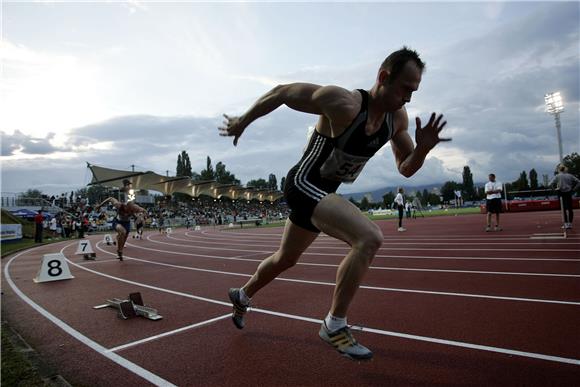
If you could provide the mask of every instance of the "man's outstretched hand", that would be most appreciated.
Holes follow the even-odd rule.
[[[451,138],[440,138],[439,134],[443,129],[447,122],[445,121],[441,122],[443,116],[442,114],[436,117],[436,113],[432,113],[432,114],[427,124],[423,127],[421,127],[421,121],[419,117],[416,117],[416,124],[417,126],[415,134],[415,139],[417,146],[422,148],[428,151],[434,147],[440,142],[444,142],[451,141]]]
[[[234,146],[237,146],[238,140],[241,135],[245,129],[245,126],[241,122],[240,117],[231,117],[225,114],[223,114],[224,117],[223,126],[218,127],[220,137],[221,136],[234,136],[234,140],[233,142]]]

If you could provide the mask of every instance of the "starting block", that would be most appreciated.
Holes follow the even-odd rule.
[[[95,260],[96,256],[96,254],[93,250],[91,245],[90,240],[86,239],[79,241],[79,244],[76,252],[75,255],[83,255],[84,260]]]
[[[195,226],[194,230],[196,231],[200,231],[201,229],[202,228],[198,225],[196,226]]]
[[[172,229],[171,227],[167,227],[165,231],[166,231],[166,234],[170,234],[172,233]]]
[[[155,321],[164,318],[158,314],[156,309],[151,308],[144,305],[141,294],[138,292],[129,294],[129,299],[121,299],[115,298],[106,300],[106,304],[94,306],[93,309],[102,309],[108,307],[114,308],[118,310],[118,317],[125,320],[139,316]]]
[[[103,241],[106,245],[110,246],[111,245],[116,245],[116,243],[110,234],[105,234]]]

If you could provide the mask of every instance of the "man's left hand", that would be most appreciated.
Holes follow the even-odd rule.
[[[421,128],[421,121],[419,117],[416,117],[416,124],[417,126],[415,134],[415,139],[417,146],[422,148],[428,151],[435,147],[439,142],[444,141],[451,141],[451,138],[440,138],[439,134],[443,129],[447,122],[445,121],[441,122],[443,115],[436,117],[436,113],[432,113],[430,119],[425,127]]]

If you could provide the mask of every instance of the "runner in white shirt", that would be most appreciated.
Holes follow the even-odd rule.
[[[495,176],[493,173],[489,175],[489,182],[485,186],[486,201],[487,217],[487,222],[485,231],[487,232],[491,231],[491,224],[492,214],[495,213],[496,217],[495,231],[501,231],[502,229],[500,226],[500,216],[502,204],[501,199],[502,187],[502,183],[495,180]]]

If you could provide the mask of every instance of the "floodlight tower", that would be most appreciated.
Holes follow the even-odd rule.
[[[546,112],[554,115],[555,119],[559,152],[559,159],[561,164],[563,161],[563,152],[561,134],[561,128],[560,113],[564,111],[563,103],[562,98],[560,92],[554,92],[545,95]]]

